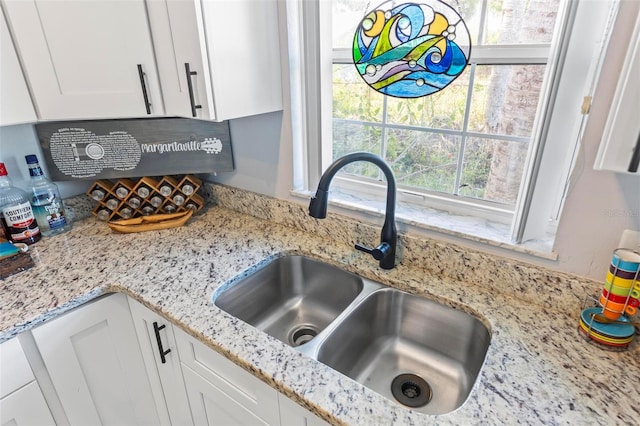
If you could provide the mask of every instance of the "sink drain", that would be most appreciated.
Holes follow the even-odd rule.
[[[404,405],[414,408],[421,407],[427,404],[432,399],[432,392],[428,383],[420,377],[414,374],[400,374],[391,382],[391,388],[392,394],[396,400]]]
[[[290,337],[289,340],[292,346],[300,346],[308,342],[314,338],[318,333],[318,331],[316,327],[309,325],[303,325],[293,329],[290,333]]]

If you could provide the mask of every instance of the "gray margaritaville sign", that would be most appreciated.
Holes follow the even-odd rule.
[[[228,122],[214,122],[183,118],[149,118],[145,119],[134,119],[74,121],[39,123],[35,126],[44,154],[50,177],[54,180],[73,180],[148,176],[180,174],[229,172],[234,170],[230,135]]]

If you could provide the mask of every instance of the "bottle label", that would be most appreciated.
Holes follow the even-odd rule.
[[[29,167],[29,172],[31,177],[37,177],[42,176],[44,175],[42,170],[40,166],[37,164],[34,165]]]
[[[14,242],[20,242],[30,240],[41,233],[37,223],[31,206],[29,202],[20,204],[6,207],[2,209],[3,219],[5,223],[7,232],[7,237]]]
[[[46,199],[46,201],[39,197],[36,197],[37,203],[33,205],[33,211],[37,222],[40,226],[41,230],[46,233],[49,230],[55,230],[63,227],[67,225],[67,221],[64,210],[60,201],[53,195]]]

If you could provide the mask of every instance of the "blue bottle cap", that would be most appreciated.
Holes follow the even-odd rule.
[[[34,164],[38,163],[38,161],[37,156],[32,154],[33,155],[26,155],[25,157],[27,165],[28,164]]]

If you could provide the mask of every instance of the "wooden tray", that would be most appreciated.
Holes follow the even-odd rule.
[[[109,221],[107,223],[110,228],[116,232],[127,233],[141,232],[165,229],[177,227],[184,225],[193,214],[193,210],[188,210],[183,212],[167,214],[159,214],[128,219]]]

